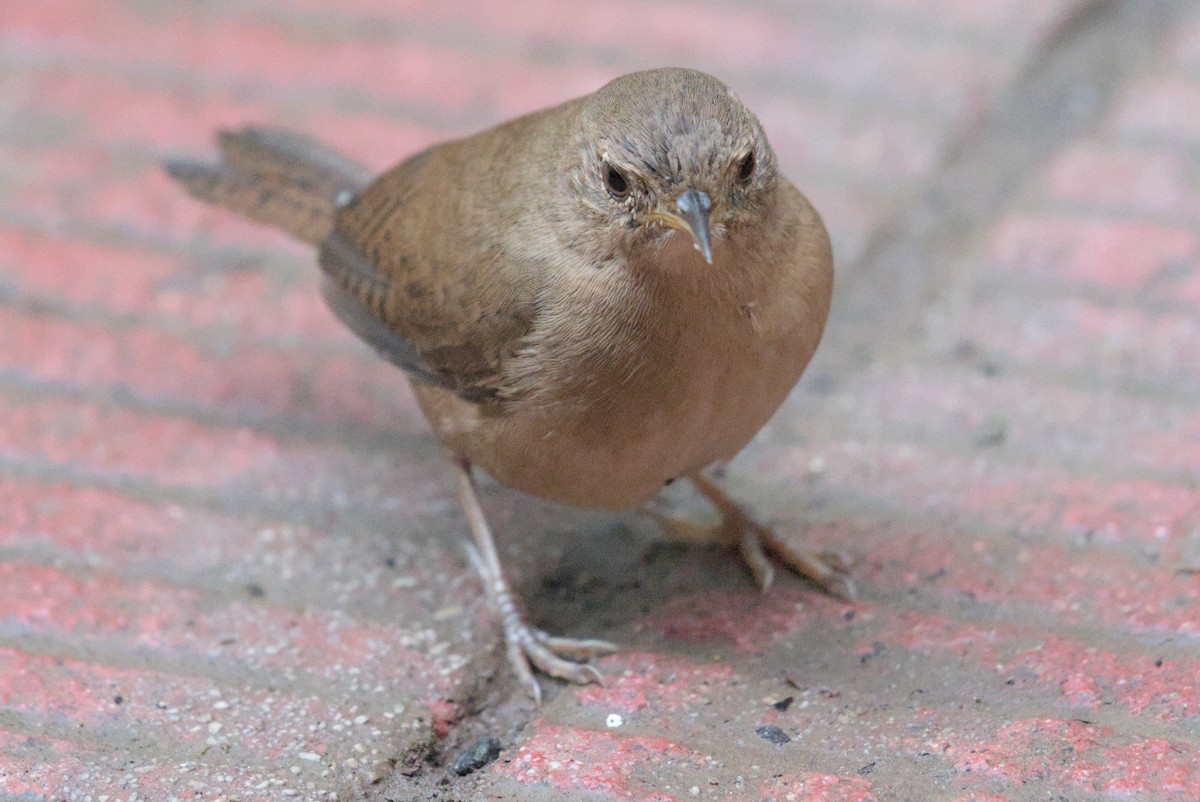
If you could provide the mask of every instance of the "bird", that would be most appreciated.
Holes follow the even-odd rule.
[[[809,200],[784,176],[759,120],[726,84],[706,73],[688,68],[661,68],[622,75],[589,94],[420,151],[377,177],[330,146],[286,129],[256,126],[218,132],[219,162],[169,159],[165,169],[196,198],[278,228],[316,247],[324,298],[335,317],[410,378],[416,400],[457,475],[459,495],[472,536],[466,547],[503,629],[507,658],[529,696],[541,700],[535,670],[572,683],[604,682],[591,659],[617,650],[609,641],[556,637],[531,625],[504,572],[477,488],[476,469],[526,494],[581,508],[621,510],[640,507],[677,478],[686,478],[723,517],[713,536],[736,547],[764,591],[775,578],[774,558],[834,596],[853,599],[855,589],[842,555],[814,550],[757,522],[703,471],[736,455],[777,410],[805,370],[824,332],[833,286],[833,254],[824,222]]]

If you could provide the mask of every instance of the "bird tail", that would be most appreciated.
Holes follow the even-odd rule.
[[[167,172],[197,198],[235,211],[251,219],[277,227],[306,242],[318,244],[330,235],[337,207],[367,184],[369,176],[365,168],[326,146],[307,137],[279,129],[264,127],[249,127],[238,131],[220,131],[217,138],[222,159],[217,164],[171,159],[165,165]]]

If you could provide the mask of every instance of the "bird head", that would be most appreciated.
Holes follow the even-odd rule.
[[[565,173],[579,201],[579,216],[593,232],[599,226],[603,241],[597,244],[635,261],[654,261],[677,236],[686,238],[700,261],[718,264],[726,242],[771,212],[778,180],[776,160],[757,119],[726,86],[705,73],[687,69],[662,69],[623,75],[583,100],[573,149]]]

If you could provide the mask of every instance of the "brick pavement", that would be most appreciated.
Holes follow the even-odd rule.
[[[1197,722],[1200,612],[1200,313],[1200,15],[1186,2],[783,0],[500,4],[236,0],[226,3],[6,0],[0,19],[0,800],[520,799],[541,800],[1194,799],[1200,796]],[[840,285],[828,339],[800,390],[731,469],[727,483],[773,524],[849,551],[864,598],[847,606],[790,579],[761,596],[722,551],[664,543],[648,517],[564,511],[488,485],[485,500],[511,571],[536,620],[564,632],[614,638],[627,648],[602,662],[608,686],[558,689],[534,711],[506,674],[496,629],[457,543],[465,530],[452,485],[402,378],[348,336],[322,307],[309,254],[281,237],[188,201],[156,168],[166,154],[206,150],[213,127],[262,120],[309,130],[380,169],[421,146],[593,88],[616,73],[670,62],[707,68],[729,81],[760,114],[788,171],[825,213],[837,246]],[[501,737],[501,759],[463,779],[446,767],[483,733]],[[705,515],[696,500],[678,493],[664,502],[684,515]]]

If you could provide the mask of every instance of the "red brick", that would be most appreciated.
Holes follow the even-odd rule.
[[[157,163],[145,165],[143,174],[134,177],[97,174],[78,153],[66,156],[60,148],[41,151],[22,151],[10,160],[22,162],[25,169],[19,180],[13,180],[0,200],[0,216],[23,221],[36,220],[41,229],[72,230],[83,222],[87,227],[119,231],[124,238],[158,240],[175,237],[192,241],[203,232],[215,244],[234,244],[241,247],[291,248],[299,252],[299,246],[280,232],[237,218],[233,213],[213,209],[189,198],[161,169]],[[9,156],[1,146],[0,155]]]
[[[1051,199],[1093,207],[1108,207],[1130,211],[1135,214],[1159,215],[1183,221],[1193,219],[1200,211],[1200,189],[1189,173],[1187,161],[1177,151],[1165,148],[1123,148],[1091,142],[1079,142],[1060,152],[1046,170],[1045,189]]]
[[[317,112],[313,117],[301,116],[271,99],[249,101],[231,89],[206,89],[204,105],[198,106],[190,91],[137,88],[102,72],[66,73],[52,71],[36,76],[24,102],[33,111],[50,104],[69,110],[90,141],[113,140],[162,152],[209,151],[211,129],[258,120],[285,117],[288,125],[312,133],[381,168],[441,138],[446,134],[381,118]],[[98,151],[76,169],[71,169],[75,155],[56,149],[18,155],[29,167],[30,185],[16,193],[22,213],[37,213],[52,221],[72,219],[89,204],[88,218],[152,233],[210,231],[222,240],[277,247],[282,238],[220,212],[207,211],[156,176],[157,166],[146,165],[148,185],[136,181],[118,198],[109,193],[90,202],[81,185],[73,185],[68,196],[45,181],[54,174],[69,182],[91,182],[104,173],[110,157]],[[793,101],[784,105],[768,97],[759,104],[786,162],[803,178],[799,164],[810,161],[843,164],[867,175],[912,175],[927,169],[937,156],[938,138],[926,123],[905,122],[876,117],[866,121],[841,114],[836,108]],[[836,230],[844,225],[841,214],[828,217]],[[889,207],[893,193],[885,193]]]
[[[243,80],[301,81],[314,89],[345,84],[371,88],[379,85],[374,76],[449,76],[455,73],[452,61],[478,57],[459,53],[424,54],[421,46],[382,47],[360,41],[345,44],[287,39],[272,28],[255,29],[244,21],[199,23],[196,31],[179,32],[157,24],[145,32],[152,53],[222,77],[231,72]],[[925,174],[940,154],[938,127],[879,116],[846,115],[839,107],[810,101],[779,105],[776,94],[759,97],[746,96],[763,117],[778,146],[791,160],[799,153],[804,159],[887,175]],[[110,110],[96,120],[108,137],[147,139],[158,148],[199,146],[205,126],[196,120],[213,119],[214,126],[234,124],[259,117],[264,111],[224,89],[207,92],[207,105],[199,108],[185,93],[159,94],[145,102],[129,102],[129,91],[80,93],[86,83],[111,79],[76,76],[53,79],[64,86],[29,94],[41,103],[56,99],[63,108],[89,107]],[[451,106],[464,113],[468,107],[487,105],[487,117],[474,113],[475,124],[526,111],[593,89],[612,75],[593,70],[575,79],[561,69],[551,73],[492,60],[486,68],[463,64],[462,70],[489,77],[477,91],[482,97],[457,97],[442,86],[397,85],[394,96]],[[932,92],[951,93],[950,105],[964,105],[957,97],[965,72],[982,68],[979,53],[944,53],[871,40],[856,43],[862,53],[843,55],[854,69],[842,69],[812,48],[800,49],[833,76],[861,75],[863,85],[875,85],[877,72],[952,79],[949,87]],[[131,35],[141,23],[101,4],[53,21],[51,34],[76,49],[81,41]],[[369,151],[390,163],[428,143],[435,137],[419,133],[410,144],[391,142],[387,151],[377,144]],[[895,59],[932,59],[936,64],[902,66],[875,62],[886,52]],[[343,123],[316,131],[342,143],[338,128],[354,128]],[[712,17],[722,37],[727,37],[728,16]],[[46,35],[37,26],[46,24],[39,16],[28,36]],[[453,80],[454,92],[478,83]],[[429,60],[437,69],[407,63],[414,59]],[[56,29],[58,24],[79,26],[69,35]],[[229,37],[254,37],[254,46],[233,40]],[[203,52],[192,53],[192,42],[204,41]],[[254,64],[242,63],[249,52],[256,54]],[[356,131],[351,141],[364,142],[366,136]],[[793,40],[786,46],[792,57],[797,52]],[[19,16],[13,30],[23,30]],[[830,52],[844,54],[844,46]],[[73,79],[77,90],[68,91]]]
[[[938,527],[927,537],[908,527],[881,541],[870,536],[870,530],[862,524],[837,527],[822,536],[822,542],[840,543],[871,561],[859,570],[860,579],[881,590],[927,589],[950,599],[964,599],[1030,615],[1051,615],[1065,623],[1108,628],[1131,635],[1162,634],[1189,635],[1200,630],[1200,620],[1192,607],[1200,594],[1200,587],[1189,573],[1197,563],[1188,528],[1179,533],[1175,545],[1164,539],[1162,549],[1166,554],[1158,554],[1159,544],[1148,544],[1145,554],[1123,550],[1104,550],[1095,546],[1105,535],[1093,540],[1082,530],[1073,546],[1043,544],[1031,536],[1002,538],[973,535],[965,524]],[[1022,515],[1017,514],[1008,525],[1023,528]],[[998,525],[1005,525],[1000,512],[987,516]],[[954,546],[938,545],[942,540],[958,538]]]
[[[974,484],[974,492],[962,494],[959,508],[991,516],[1005,509],[1021,531],[1064,531],[1110,543],[1177,544],[1186,540],[1200,523],[1200,499],[1192,487],[1168,485],[1147,480],[1104,481],[1084,476],[1074,477],[1056,476],[1045,470],[1025,470],[1016,475],[996,475],[990,481]]]
[[[1192,758],[1195,746],[1162,738],[1148,738],[1128,745],[1106,749],[1102,766],[1112,773],[1104,782],[1104,792],[1118,796],[1153,795],[1162,794],[1168,798],[1193,799],[1200,793],[1200,771]]]
[[[1082,790],[1127,798],[1150,796],[1166,800],[1190,800],[1200,794],[1200,770],[1193,759],[1191,746],[1161,738],[1126,740],[1119,745],[1105,746],[1113,740],[1112,729],[1082,722],[1040,718],[1019,720],[998,729],[994,743],[969,748],[955,763],[960,771],[999,777],[1016,787],[1034,780],[1049,781],[1060,787],[1073,786]]]
[[[1064,532],[1077,539],[1086,535],[1107,543],[1152,546],[1186,540],[1200,513],[1200,503],[1188,482],[1103,478],[1027,461],[999,462],[911,443],[866,443],[852,439],[844,442],[765,455],[753,465],[760,475],[778,477],[781,483],[795,480],[794,466],[819,456],[825,464],[816,492],[849,493],[921,518],[956,521],[973,530],[984,522],[999,531],[1010,531],[1041,539],[1051,533]],[[771,507],[776,515],[802,516],[803,506],[785,497]]]
[[[284,286],[271,277],[252,270],[241,271],[234,266],[203,275],[189,275],[184,269],[172,279],[153,288],[153,298],[141,309],[151,313],[164,327],[173,328],[181,322],[186,326],[212,330],[213,339],[224,342],[235,336],[250,341],[265,340],[291,351],[318,343],[327,350],[365,353],[354,347],[344,348],[352,340],[345,328],[332,316],[320,295],[315,267],[300,256],[299,263],[292,265],[298,275]],[[262,255],[264,261],[272,257]]]
[[[1096,219],[1077,219],[1015,215],[1004,219],[990,236],[989,255],[997,269],[1027,271],[1034,274],[1122,289],[1143,287],[1153,278],[1175,264],[1192,262],[1196,259],[1197,237],[1194,231],[1183,227],[1175,228],[1147,222]]]
[[[28,315],[0,308],[0,338],[13,346],[0,353],[0,369],[33,380],[121,393],[129,392],[147,402],[170,402],[189,409],[206,408],[235,423],[239,414],[252,416],[289,416],[346,427],[365,426],[393,429],[401,423],[420,431],[423,424],[402,372],[364,349],[348,348],[349,354],[321,354],[302,348],[284,349],[252,342],[233,345],[198,346],[174,334],[145,327],[111,330],[99,325]],[[350,346],[350,335],[333,331],[334,341],[343,336]]]
[[[0,563],[6,625],[28,631],[69,635],[74,633],[89,634],[94,637],[130,635],[133,645],[152,645],[168,621],[183,609],[194,610],[199,598],[195,592],[166,587],[146,580],[128,586],[113,577],[78,579],[58,569],[11,562]]]
[[[1200,80],[1193,80],[1167,75],[1158,75],[1140,79],[1124,92],[1121,100],[1111,114],[1117,131],[1126,138],[1193,142],[1200,140]]]
[[[901,10],[924,20],[930,26],[952,25],[970,31],[994,35],[1006,42],[1012,51],[1020,52],[1039,38],[1046,35],[1069,16],[1070,12],[1081,4],[1076,0],[1057,0],[1053,2],[1038,2],[1034,0],[989,0],[985,2],[959,3],[952,0],[860,0],[863,6],[876,11],[894,14]]]
[[[1169,558],[1098,548],[1086,537],[1073,546],[1049,544],[1027,537],[986,537],[962,525],[892,527],[881,532],[872,523],[843,521],[827,527],[807,527],[805,536],[823,545],[838,545],[859,557],[855,574],[862,585],[882,594],[923,593],[952,602],[968,601],[994,615],[1017,616],[1032,622],[1048,615],[1064,625],[1100,628],[1130,636],[1193,636],[1200,628],[1195,606],[1200,596],[1200,585],[1191,573],[1195,566],[1194,545],[1186,541],[1180,546],[1191,559]]]
[[[81,741],[103,742],[106,730],[153,729],[164,743],[185,754],[198,755],[207,746],[234,747],[262,757],[266,764],[290,761],[300,752],[350,756],[349,744],[339,745],[338,732],[345,730],[365,741],[371,741],[370,728],[355,729],[356,712],[348,714],[322,699],[273,690],[223,686],[206,678],[111,667],[62,657],[29,654],[0,647],[0,704],[7,710],[53,726],[73,728]],[[380,700],[364,696],[362,710],[373,710],[376,718],[382,718]],[[328,726],[312,731],[297,722],[324,721]]]
[[[794,638],[818,621],[835,617],[849,608],[834,600],[817,597],[791,588],[777,587],[769,594],[753,593],[751,580],[747,574],[747,592],[734,594],[709,591],[677,594],[650,616],[645,625],[667,640],[689,643],[717,642],[730,644],[740,653],[753,653]]]
[[[362,346],[356,345],[358,354],[318,359],[308,363],[302,360],[293,360],[293,369],[305,372],[306,392],[311,393],[312,408],[304,414],[314,420],[335,422],[366,433],[368,426],[378,427],[380,432],[426,439],[429,435],[429,428],[416,403],[406,376],[399,368]]]
[[[286,768],[265,772],[229,764],[210,764],[181,758],[176,764],[164,766],[151,757],[143,765],[132,754],[98,745],[84,746],[67,741],[11,733],[0,730],[0,791],[16,795],[28,793],[51,800],[96,800],[103,796],[116,800],[178,800],[182,802],[208,802],[213,799],[237,799],[243,802],[276,802],[284,797],[285,788],[295,794],[298,788],[316,792],[309,777],[292,775]]]
[[[293,370],[286,356],[278,351],[243,347],[224,354],[207,353],[173,335],[146,328],[112,331],[100,325],[22,314],[10,309],[0,309],[0,338],[13,346],[0,355],[0,369],[15,371],[41,381],[63,381],[84,386],[128,385],[134,392],[154,397],[182,397],[201,404],[281,410],[286,408],[293,391],[291,377]],[[248,396],[240,405],[238,395]]]
[[[1020,296],[995,295],[978,301],[971,307],[973,339],[982,352],[1028,367],[1071,371],[1093,383],[1131,382],[1144,385],[1187,391],[1200,380],[1200,361],[1195,359],[1195,343],[1200,342],[1200,317],[1178,311],[1156,311],[1122,303],[1102,303],[1070,295],[1048,294],[1035,304],[1025,292]]]
[[[875,17],[867,10],[861,18],[868,22],[851,32],[837,16],[814,11],[801,17],[743,6],[735,16],[718,9],[673,2],[639,4],[624,0],[603,4],[540,1],[524,6],[520,15],[503,6],[485,6],[460,1],[416,6],[407,11],[417,30],[451,23],[461,28],[466,22],[471,39],[482,39],[505,54],[537,44],[563,41],[563,32],[570,29],[571,62],[597,56],[580,54],[580,48],[589,48],[601,58],[614,50],[624,55],[626,69],[672,63],[697,65],[716,72],[753,70],[770,73],[783,68],[821,86],[824,92],[880,98],[880,76],[904,75],[906,80],[889,84],[888,100],[899,105],[951,113],[960,111],[969,95],[996,81],[1000,71],[988,55],[951,39],[930,37],[914,48],[912,38],[885,24],[870,24]],[[339,19],[377,20],[382,24],[394,24],[395,9],[389,4],[368,0],[338,6]],[[293,14],[298,7],[328,14],[328,6],[309,2],[276,4],[274,12]],[[303,16],[292,16],[295,22],[306,21]]]
[[[455,665],[456,657],[431,659],[414,648],[432,641],[433,633],[407,632],[393,624],[353,620],[344,614],[313,611],[300,612],[268,604],[209,598],[196,591],[149,579],[128,582],[106,573],[81,578],[53,568],[10,562],[0,563],[0,594],[7,630],[87,643],[97,650],[148,651],[201,664],[216,660],[258,670],[287,670],[315,681],[342,683],[383,693],[385,686],[400,679],[394,671],[398,665],[422,677],[422,685],[434,699],[446,687],[448,673],[440,669]]]
[[[234,107],[220,98],[227,92],[218,92],[208,105],[198,108],[185,94],[135,88],[104,74],[48,74],[39,77],[26,103],[35,109],[49,102],[72,110],[83,137],[123,143],[125,148],[143,148],[153,153],[210,152],[213,130],[287,115],[287,125],[336,144],[339,148],[382,169],[447,136],[447,132],[415,127],[383,118],[327,112],[308,118],[286,112],[272,103]],[[755,106],[765,119],[776,147],[797,173],[811,164],[832,166],[840,171],[850,170],[874,180],[909,179],[926,173],[939,156],[940,142],[936,126],[926,122],[848,115],[826,103],[796,100],[782,101],[770,95]],[[106,175],[110,157],[98,151],[72,170],[74,155],[60,161],[59,148],[19,154],[28,167],[28,186],[14,192],[25,213],[55,214],[55,210],[159,234],[161,229],[178,232],[211,227],[196,216],[214,217],[164,178],[156,163],[143,165],[143,175]],[[245,234],[248,222],[233,227],[238,241],[258,244],[280,239],[279,235]],[[565,98],[548,93],[539,105]],[[44,184],[51,175],[60,178],[60,187]],[[217,213],[223,228],[234,215]],[[59,188],[66,182],[73,184],[68,195]],[[100,195],[93,202],[84,190]]]
[[[224,549],[244,548],[256,528],[251,522],[191,509],[138,502],[111,491],[60,484],[43,484],[4,477],[0,482],[0,547],[21,550],[52,550],[80,562],[107,566],[166,561],[184,551],[194,568],[207,568],[205,557],[214,552],[227,559]],[[297,526],[296,537],[311,544],[312,533]]]
[[[237,335],[277,340],[316,339],[349,342],[343,327],[332,317],[319,294],[316,268],[311,257],[294,257],[288,252],[269,256],[252,252],[237,255],[237,260],[215,251],[210,255],[226,268],[204,273],[182,262],[184,257],[132,245],[121,247],[45,233],[0,221],[0,263],[6,272],[4,282],[27,301],[101,309],[106,314],[130,315],[160,319],[167,325],[216,328],[224,338],[231,328]],[[245,269],[245,262],[256,259],[285,260],[284,269],[292,268],[296,275],[279,277],[264,271]]]
[[[87,782],[86,793],[115,795],[125,792],[116,772],[104,778],[96,765],[97,754],[67,741],[47,738],[31,739],[27,734],[12,732],[0,727],[0,792],[17,796],[30,793],[35,800],[40,795],[61,794],[78,788],[79,781]]]
[[[25,294],[50,298],[62,303],[93,304],[124,312],[139,311],[156,306],[158,289],[178,270],[175,260],[165,256],[128,249],[69,240],[31,231],[9,224],[0,223],[0,259],[5,271],[4,282]]]
[[[1154,294],[1156,298],[1162,298],[1192,308],[1200,308],[1200,260],[1188,264],[1178,265],[1168,281],[1163,281],[1155,290]]]
[[[721,664],[695,664],[655,653],[624,651],[600,661],[599,667],[606,677],[606,684],[587,686],[576,691],[575,698],[579,703],[609,711],[620,711],[630,714],[649,711],[655,715],[697,707],[711,702],[711,697],[725,694],[736,673],[729,666]]]
[[[325,595],[357,599],[358,609],[415,603],[412,591],[394,586],[382,589],[366,587],[372,582],[386,583],[390,577],[382,576],[381,553],[408,561],[409,544],[389,543],[392,532],[357,533],[349,553],[341,550],[346,541],[334,532],[321,531],[289,521],[274,521],[216,513],[183,504],[153,504],[134,500],[113,491],[3,478],[0,482],[0,546],[11,555],[27,554],[59,560],[66,564],[206,585],[215,575],[231,585],[259,585],[270,593],[295,594],[300,588],[323,584]],[[437,560],[428,555],[424,557],[430,569]]]
[[[352,87],[355,92],[379,100],[395,97],[422,104],[441,115],[478,118],[483,113],[502,118],[592,90],[610,76],[604,70],[568,65],[551,71],[514,59],[497,60],[490,54],[435,46],[412,39],[394,43],[368,39],[340,40],[313,32],[286,31],[244,15],[190,16],[185,12],[151,19],[128,8],[94,0],[64,5],[49,13],[43,4],[16,0],[6,14],[6,37],[33,51],[130,66],[156,62],[186,69],[191,76],[258,87],[268,83],[320,93]],[[123,46],[128,41],[139,41],[136,51]]]
[[[0,455],[9,460],[76,472],[111,481],[138,480],[161,486],[182,486],[249,501],[262,495],[278,504],[324,503],[340,508],[355,503],[372,510],[387,504],[392,493],[402,492],[414,509],[420,509],[419,497],[444,497],[441,461],[426,453],[417,461],[398,453],[395,459],[342,447],[334,441],[314,442],[291,436],[286,442],[260,432],[201,424],[190,420],[119,409],[106,409],[90,403],[61,400],[11,403],[0,398]]]
[[[1194,472],[1200,472],[1200,412],[1199,410],[1171,430],[1160,432],[1139,439],[1139,450],[1144,453],[1147,460],[1156,460],[1168,470],[1177,465]]]
[[[140,88],[127,78],[112,76],[100,70],[78,71],[49,67],[40,69],[20,85],[23,91],[12,110],[27,113],[35,126],[41,125],[53,132],[50,144],[72,139],[70,152],[91,157],[100,174],[119,165],[103,150],[115,143],[134,142],[158,152],[179,152],[210,145],[212,129],[262,121],[265,112],[278,108],[278,104],[249,99],[232,90],[216,87],[198,93],[195,89]]]
[[[954,600],[964,599],[1029,616],[1051,615],[1061,622],[1110,629],[1132,635],[1161,634],[1188,635],[1200,629],[1196,608],[1200,586],[1190,572],[1196,565],[1194,534],[1200,524],[1200,507],[1193,488],[1165,488],[1147,483],[1110,483],[1058,476],[1020,464],[991,477],[942,455],[909,449],[902,472],[888,451],[860,449],[846,462],[835,452],[823,452],[828,464],[819,497],[843,493],[834,522],[773,521],[778,532],[798,532],[813,546],[843,548],[859,558],[856,574],[864,586],[882,592],[925,591]],[[733,611],[750,602],[711,598],[678,615],[690,625],[683,629],[673,616],[656,625],[665,631],[726,639],[752,651],[776,642],[770,627],[755,639],[755,621],[748,616],[740,630],[726,625]],[[778,628],[803,626],[808,609],[789,621],[787,599],[755,603],[757,620],[779,620]],[[850,511],[865,503],[870,508],[881,504],[898,522],[883,529],[870,517],[859,519]],[[852,488],[870,486],[873,497],[866,499]]]
[[[896,614],[881,610],[868,636],[872,643],[883,642],[923,654],[942,655],[977,665],[981,669],[1016,682],[1024,696],[1034,687],[1066,707],[1099,710],[1120,710],[1131,716],[1152,716],[1163,721],[1190,722],[1200,715],[1200,692],[1191,680],[1200,666],[1191,658],[1164,659],[1138,645],[1133,654],[1117,652],[1082,641],[1048,633],[1036,625],[1018,626],[994,623],[980,625],[912,611]]]
[[[683,746],[665,738],[617,734],[542,724],[521,744],[517,752],[495,764],[492,770],[526,785],[543,785],[565,792],[602,794],[602,798],[670,801],[684,799],[684,789],[677,797],[655,792],[663,790],[636,778],[637,773],[645,766],[668,760],[675,764],[686,763],[703,765],[706,758]]]
[[[781,776],[761,785],[754,795],[738,795],[733,799],[758,802],[763,798],[786,800],[804,800],[808,802],[878,802],[879,798],[872,791],[872,782],[862,778],[851,778],[811,772]]]
[[[977,455],[1034,458],[1043,465],[1087,466],[1102,460],[1107,472],[1121,474],[1154,472],[1158,476],[1176,475],[1182,479],[1200,468],[1200,412],[1182,400],[1170,404],[1159,398],[1110,391],[1099,392],[1092,386],[1051,385],[1037,375],[1009,371],[983,376],[970,365],[947,366],[940,362],[914,362],[894,370],[881,370],[856,380],[852,388],[831,398],[824,407],[844,439],[903,439]],[[974,355],[965,361],[974,362],[985,357]]]
[[[313,135],[334,134],[328,138],[349,154],[382,168],[447,136],[448,130],[398,120],[386,114],[336,112],[319,104],[298,107],[287,99],[220,86],[205,87],[202,92],[188,86],[139,85],[128,77],[99,70],[89,72],[43,69],[26,82],[18,109],[26,109],[35,120],[44,115],[47,102],[56,110],[55,129],[60,136],[64,128],[91,143],[90,148],[137,145],[157,155],[212,151],[214,130],[270,121],[304,129],[308,118],[326,121],[323,127],[314,126]],[[363,151],[351,145],[360,142],[373,146]],[[338,127],[328,130],[334,120]]]
[[[1200,631],[1200,616],[1194,607],[1200,599],[1200,585],[1192,575],[1180,572],[1194,566],[1180,563],[1147,567],[1131,560],[1129,556],[1044,547],[1019,550],[1014,564],[995,574],[986,564],[971,567],[969,559],[960,560],[951,578],[940,587],[947,595],[969,596],[972,600],[1001,607],[1030,608],[1053,614],[1060,622],[1088,626],[1103,626],[1112,631],[1138,635],[1164,635],[1193,636]]]
[[[1181,21],[1176,25],[1168,42],[1169,50],[1173,66],[1181,72],[1193,75],[1200,75],[1200,20],[1188,18]]]
[[[457,136],[473,133],[474,129],[469,126],[463,126],[448,130],[416,125],[390,116],[359,114],[351,114],[341,111],[324,112],[318,109],[312,113],[288,122],[285,126],[316,138],[335,147],[340,151],[381,172],[399,163],[410,156],[430,146]],[[547,102],[558,99],[552,96]]]
[[[830,109],[828,104],[771,94],[756,102],[752,97],[746,100],[762,118],[773,146],[790,159],[796,159],[800,169],[820,165],[837,169],[840,173],[893,181],[919,178],[928,174],[941,156],[944,145],[944,127],[927,122],[877,116],[860,118]]]
[[[835,176],[818,177],[801,164],[786,170],[789,177],[820,211],[830,232],[838,264],[853,264],[862,257],[870,243],[872,234],[879,223],[892,209],[896,201],[895,189],[885,184],[873,188],[849,186]]]
[[[1156,655],[1139,647],[1132,653],[1115,651],[1046,631],[1038,622],[1050,616],[1063,627],[1074,625],[1139,635],[1172,632],[1190,637],[1200,625],[1195,616],[1197,583],[1160,569],[1130,571],[1127,557],[1109,560],[1090,554],[1030,545],[1030,559],[1020,552],[999,571],[995,566],[1013,552],[1012,545],[996,544],[995,550],[975,548],[969,540],[952,552],[945,548],[946,535],[930,535],[926,544],[893,531],[871,538],[864,535],[846,542],[866,551],[882,568],[859,566],[857,573],[867,597],[901,598],[893,589],[939,594],[954,602],[969,595],[975,605],[989,605],[993,612],[982,625],[916,612],[893,612],[891,604],[879,607],[861,599],[853,608],[855,616],[821,614],[819,625],[863,628],[859,654],[870,654],[875,643],[895,644],[909,650],[968,658],[982,668],[1039,688],[1069,706],[1100,708],[1114,705],[1132,715],[1150,715],[1169,721],[1187,721],[1200,714],[1200,697],[1190,680],[1200,668],[1194,659]],[[641,679],[653,687],[654,665],[645,674],[637,673],[629,686],[611,670],[615,685],[610,689],[587,689],[576,694],[581,701],[633,712],[643,711],[642,701],[649,699],[650,716],[671,708],[680,695],[668,689],[647,698]],[[709,594],[704,601],[690,600],[697,631],[709,621],[719,627],[729,606],[740,606],[755,595],[750,589],[741,594]],[[764,619],[777,621],[794,609],[789,588],[777,587],[754,605]],[[799,633],[794,629],[736,643],[737,650],[759,653],[793,640]],[[671,601],[646,623],[670,637]],[[1006,620],[1025,620],[1026,624],[996,624],[993,619],[998,612]],[[727,682],[712,674],[713,693]]]
[[[214,484],[244,476],[249,472],[282,468],[281,446],[274,438],[240,429],[214,429],[191,421],[160,416],[142,415],[128,411],[104,411],[92,404],[63,401],[50,401],[37,404],[0,403],[4,410],[0,427],[0,452],[9,459],[38,458],[102,473],[109,472],[117,475],[140,474],[168,483]]]
[[[1105,479],[1023,462],[992,464],[914,445],[868,447],[850,442],[841,448],[824,448],[820,453],[827,466],[821,480],[824,487],[848,491],[865,486],[873,497],[919,516],[950,516],[968,526],[986,522],[1000,531],[1010,531],[1042,539],[1049,533],[1065,533],[1076,541],[1085,537],[1104,543],[1160,548],[1183,544],[1200,521],[1200,501],[1188,483],[1155,482],[1147,479]],[[778,463],[763,465],[769,471]]]

